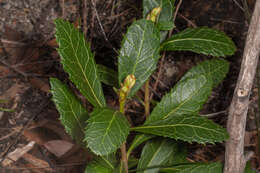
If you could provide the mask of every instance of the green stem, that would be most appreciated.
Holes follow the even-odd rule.
[[[123,143],[121,146],[121,160],[124,167],[126,173],[128,173],[128,161],[126,149],[126,143]],[[119,97],[120,107],[120,112],[124,114],[125,111],[124,108],[126,100],[126,98],[124,99],[120,99]]]
[[[119,99],[120,105],[120,110],[119,111],[124,114],[124,112],[125,100],[121,100],[121,102]]]
[[[150,106],[149,91],[149,81],[151,80],[148,79],[145,84],[145,101],[144,99],[145,105],[145,116],[147,119],[150,113]]]

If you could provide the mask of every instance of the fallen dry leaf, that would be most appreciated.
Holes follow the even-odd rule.
[[[50,89],[49,83],[47,79],[34,78],[30,78],[29,80],[32,86],[41,90],[46,93],[49,93]]]
[[[59,158],[60,157],[64,155],[66,153],[72,148],[74,144],[71,143],[63,140],[51,140],[53,141],[48,141],[48,142],[44,144],[44,147],[48,149],[50,153],[51,152],[52,153]]]
[[[30,154],[26,153],[23,155],[23,159],[30,163],[35,167],[47,167],[43,170],[49,171],[53,171],[53,169],[51,169],[49,164],[47,164],[49,163],[36,157]]]

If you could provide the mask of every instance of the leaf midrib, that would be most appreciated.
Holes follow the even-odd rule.
[[[71,46],[73,50],[74,54],[76,58],[76,61],[81,70],[85,80],[86,80],[87,84],[88,85],[90,89],[92,94],[100,107],[102,107],[102,105],[97,97],[90,84],[87,77],[86,78],[86,74],[85,74],[83,69],[79,61],[79,59],[77,53],[75,52],[75,48],[74,48],[72,40],[69,34],[63,26],[62,24],[61,26],[66,34],[70,41]],[[86,50],[88,59],[90,59],[90,57],[88,51],[87,52]],[[71,28],[72,30],[73,30],[73,28]],[[85,42],[84,45],[85,47]],[[72,31],[70,31],[72,32],[74,31]]]
[[[82,126],[77,116],[76,117],[76,113],[73,111],[72,104],[70,104],[71,111],[79,126],[83,134],[84,134],[84,131]],[[63,90],[58,88],[63,94],[68,101],[69,102],[70,102],[69,98],[67,96],[63,91]]]
[[[161,128],[176,127],[181,126],[181,127],[185,126],[193,128],[201,129],[211,131],[218,133],[222,134],[220,133],[222,132],[215,131],[217,130],[207,128],[200,126],[188,124],[172,124],[170,125],[154,125],[146,126],[134,127],[130,129],[133,131],[135,131],[143,129],[148,129],[157,128]]]
[[[212,40],[198,38],[194,38],[190,37],[192,38],[178,39],[178,38],[165,42],[165,44],[161,47],[163,47],[168,44],[176,42],[185,41],[198,41],[211,42],[224,45],[227,46],[229,46],[229,44],[225,44],[225,42],[219,42]]]
[[[107,159],[102,156],[101,157],[108,165],[109,166],[113,169],[114,169],[114,166],[110,163],[108,159]]]
[[[201,88],[205,87],[206,82],[196,91],[198,92],[192,92],[195,94],[191,94],[191,96],[186,99],[186,100],[181,103],[174,109],[168,113],[164,116],[163,115],[163,119],[166,119],[167,118],[172,114],[178,111],[180,108],[181,107],[189,101],[191,100],[194,95],[198,94],[198,93],[201,89]]]
[[[155,158],[157,154],[158,154],[161,149],[162,145],[167,141],[163,141],[157,149],[157,150],[153,155],[151,159],[148,163],[147,166],[151,165],[150,164],[151,162],[152,164],[152,162]],[[145,170],[144,172],[146,172]]]
[[[115,118],[115,116],[117,112],[118,111],[115,111],[112,116],[111,120],[110,120],[105,132],[102,138],[102,140],[101,144],[103,144],[105,139],[105,135],[106,137],[112,124]]]

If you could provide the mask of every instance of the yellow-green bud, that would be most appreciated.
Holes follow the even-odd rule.
[[[151,22],[156,22],[157,18],[159,15],[162,9],[161,7],[155,7],[157,8],[153,8],[152,10],[148,15],[146,19],[149,20],[153,21]]]
[[[128,88],[130,90],[134,85],[136,81],[136,79],[134,75],[132,74],[131,74],[127,76],[124,81],[124,86]]]
[[[129,74],[131,75],[128,75],[125,79],[123,84],[120,90],[119,95],[120,99],[124,100],[124,98],[125,100],[127,96],[131,89],[134,85],[136,81],[136,79],[134,75],[133,74]]]

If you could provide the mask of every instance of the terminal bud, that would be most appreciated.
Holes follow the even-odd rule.
[[[157,19],[157,18],[159,15],[162,9],[161,7],[156,7],[155,9],[154,7],[148,15],[146,19],[149,20],[150,20],[155,23]]]

